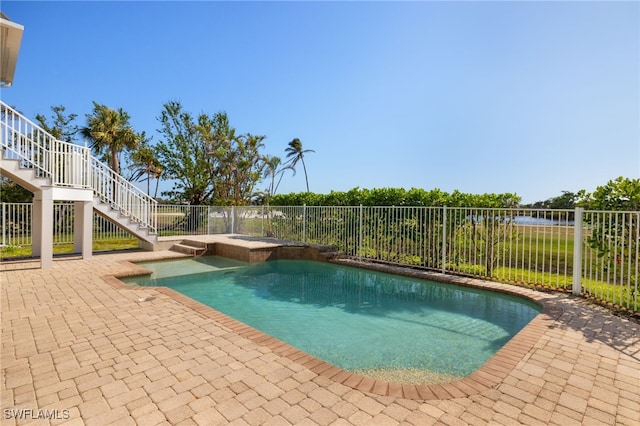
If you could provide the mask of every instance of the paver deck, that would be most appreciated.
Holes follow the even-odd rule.
[[[357,377],[313,360],[273,339],[263,339],[258,332],[161,287],[128,289],[109,277],[135,272],[136,267],[127,262],[183,256],[165,251],[102,254],[85,261],[75,258],[56,258],[51,269],[41,270],[38,262],[0,263],[1,311],[2,424],[128,425],[249,425],[328,424],[379,425],[481,424],[640,425],[640,325],[568,295],[536,292],[518,287],[517,291],[542,303],[546,310],[508,346],[470,379],[454,385],[410,387]]]

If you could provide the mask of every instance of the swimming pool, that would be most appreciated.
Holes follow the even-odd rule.
[[[150,277],[138,277],[122,279],[132,285],[166,286],[338,367],[353,372],[384,370],[415,370],[441,373],[452,378],[467,376],[478,368],[540,312],[538,304],[514,296],[333,264],[298,260],[279,260],[250,264],[212,256],[202,258],[140,264],[155,273]]]

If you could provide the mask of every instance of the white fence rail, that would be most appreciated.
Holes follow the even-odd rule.
[[[1,214],[2,232],[0,246],[28,246],[32,244],[32,203],[1,203]],[[54,233],[53,238],[53,244],[68,244],[73,243],[74,219],[74,203],[54,203],[53,224]],[[93,232],[93,241],[125,240],[130,239],[134,240],[136,237],[117,226],[113,223],[94,213]]]
[[[253,207],[191,206],[187,205],[159,205],[157,213],[158,234],[162,236],[179,235],[203,235],[233,233],[244,234],[256,236],[265,236],[264,225],[265,227],[267,209],[261,206]]]
[[[366,260],[431,269],[445,273],[463,274],[504,282],[543,287],[593,296],[629,310],[637,311],[640,292],[640,212],[563,210],[507,209],[436,207],[319,207],[305,206],[283,207],[229,207],[170,205],[159,205],[156,215],[159,236],[233,233],[333,245],[347,256]],[[3,244],[26,245],[30,240],[30,205],[3,205]],[[103,223],[94,233],[94,240],[115,232]],[[69,229],[73,220],[68,218],[68,224],[61,229]],[[72,205],[60,209],[73,209]]]
[[[580,208],[573,210],[504,209],[435,207],[271,207],[262,217],[264,234],[278,238],[334,245],[348,256],[374,261],[431,269],[446,273],[464,274],[493,280],[554,289],[592,296],[637,313],[640,294],[640,211],[584,211]]]

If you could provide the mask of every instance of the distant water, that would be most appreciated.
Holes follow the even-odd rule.
[[[535,225],[546,226],[569,225],[573,225],[575,221],[559,220],[554,220],[540,217],[524,216],[517,216],[513,217],[513,223],[521,225]]]

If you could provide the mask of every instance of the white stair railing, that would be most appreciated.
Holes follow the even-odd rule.
[[[0,140],[3,158],[21,161],[21,167],[34,169],[37,177],[49,178],[54,186],[92,189],[95,196],[134,222],[151,233],[157,233],[157,202],[138,188],[91,155],[90,149],[58,140],[53,136],[12,108],[0,100]]]
[[[129,217],[133,221],[139,223],[141,227],[148,228],[150,233],[157,233],[157,202],[131,183],[121,176],[117,174],[105,164],[92,157],[91,165],[92,175],[92,188],[96,196],[103,202],[110,205],[114,209],[120,211],[121,215]]]
[[[18,112],[0,101],[0,130],[3,158],[21,161],[21,167],[34,169],[37,177],[50,178],[53,186],[60,186],[82,188],[91,188],[90,170],[89,169],[91,154],[90,149],[58,140]]]

